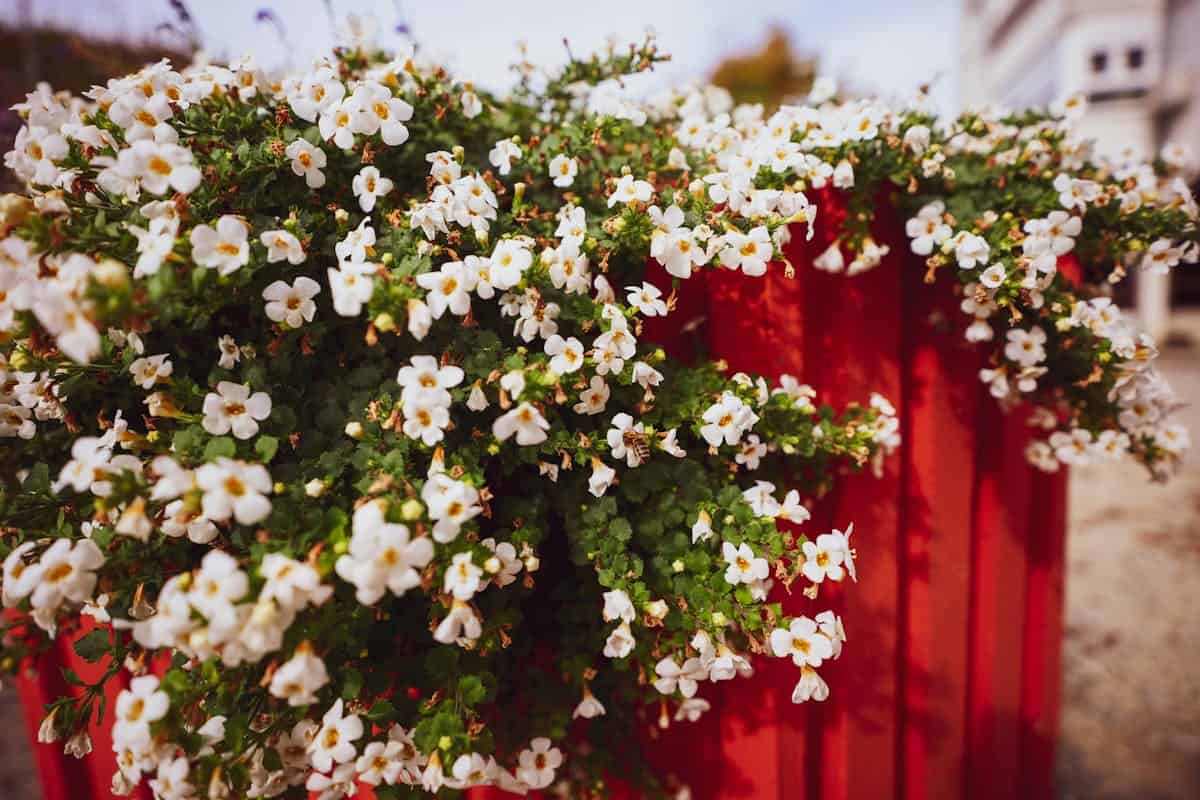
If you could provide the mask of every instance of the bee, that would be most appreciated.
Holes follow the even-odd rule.
[[[634,452],[640,462],[645,462],[650,457],[650,447],[645,435],[632,429],[627,429],[623,435],[623,442],[625,446]]]

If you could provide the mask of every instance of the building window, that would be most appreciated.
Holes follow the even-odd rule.
[[[1106,70],[1108,62],[1108,55],[1106,51],[1099,50],[1093,52],[1090,59],[1092,72],[1097,73],[1102,73]]]
[[[1143,67],[1145,54],[1143,47],[1130,47],[1126,53],[1126,60],[1129,69],[1135,71]]]

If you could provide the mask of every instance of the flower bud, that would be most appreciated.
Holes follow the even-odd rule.
[[[660,599],[646,603],[645,612],[655,619],[662,620],[667,614],[670,608],[664,600]]]
[[[362,424],[356,421],[352,421],[346,425],[344,431],[346,435],[353,439],[360,440],[364,437],[364,430]]]
[[[401,518],[406,521],[411,522],[420,518],[425,510],[424,504],[415,498],[410,498],[400,505],[400,510]]]
[[[495,574],[499,572],[501,568],[501,562],[496,556],[492,556],[485,561],[483,567],[488,574]]]
[[[93,278],[101,285],[111,290],[119,290],[128,286],[129,278],[127,266],[114,259],[104,259],[98,263],[92,271]]]
[[[313,479],[305,484],[305,492],[308,497],[313,498],[317,498],[321,496],[325,493],[327,487],[323,481],[319,479]]]

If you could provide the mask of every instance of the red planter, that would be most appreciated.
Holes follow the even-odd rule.
[[[1022,454],[1028,434],[1020,411],[1005,417],[977,378],[982,353],[963,339],[963,316],[945,278],[932,287],[923,283],[924,266],[910,254],[897,220],[882,211],[875,235],[892,250],[876,270],[860,276],[828,275],[810,266],[836,234],[837,199],[822,197],[817,238],[808,243],[799,229],[787,251],[797,276],[788,280],[778,268],[762,279],[717,271],[685,283],[670,329],[652,331],[670,350],[689,356],[701,335],[711,357],[727,359],[731,369],[798,376],[836,406],[881,392],[898,407],[904,444],[886,463],[880,479],[867,474],[846,478],[816,506],[810,532],[854,522],[860,583],[822,591],[822,598],[843,614],[849,638],[844,658],[821,670],[833,690],[827,703],[795,706],[788,699],[798,672],[789,664],[762,658],[757,677],[704,688],[714,709],[696,724],[675,724],[651,746],[651,758],[689,783],[695,800],[746,798],[778,800],[1051,798],[1057,725],[1066,496],[1066,473],[1048,476],[1027,467]],[[59,745],[37,745],[46,800],[107,797],[112,758],[97,736],[97,753],[81,763],[59,754]],[[40,678],[21,683],[33,734],[39,715],[35,707],[60,688],[44,664]],[[680,334],[680,327],[697,315],[708,319],[700,334]],[[78,661],[64,645],[56,650],[60,664]],[[811,610],[798,595],[783,602]],[[499,792],[473,791],[474,798],[499,797]]]

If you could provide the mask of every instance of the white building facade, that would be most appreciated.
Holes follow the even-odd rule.
[[[1154,157],[1166,142],[1188,144],[1200,153],[1200,0],[964,0],[962,31],[962,98],[964,107],[995,103],[1013,107],[1044,104],[1080,92],[1089,98],[1088,110],[1079,127],[1083,134],[1096,139],[1098,151],[1110,156]],[[1170,288],[1168,277],[1137,275],[1137,304],[1142,326],[1159,340],[1167,333]]]

